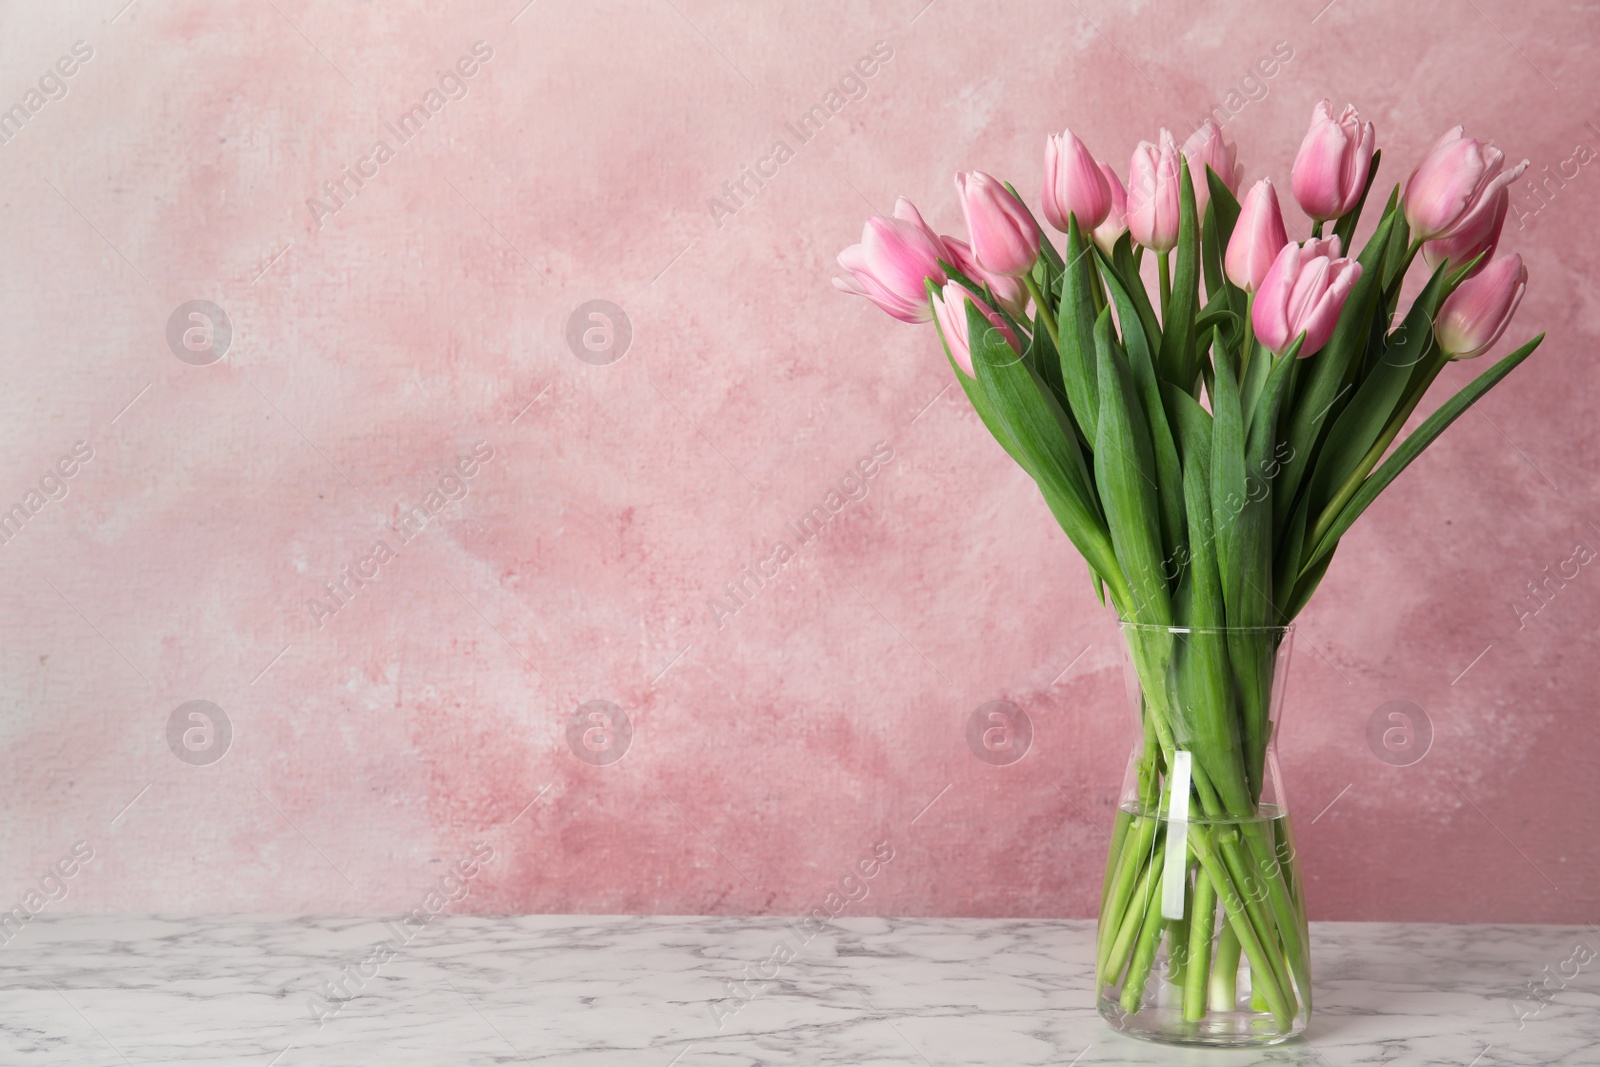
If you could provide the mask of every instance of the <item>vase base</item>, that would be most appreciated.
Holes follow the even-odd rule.
[[[1133,1014],[1125,1011],[1116,999],[1101,998],[1098,1007],[1100,1014],[1113,1029],[1128,1036],[1160,1044],[1231,1048],[1262,1047],[1277,1045],[1300,1035],[1304,1030],[1305,1016],[1299,1016],[1289,1028],[1284,1028],[1268,1013],[1248,1010],[1226,1011],[1209,1011],[1198,1021],[1186,1020],[1178,1006],[1150,1005]]]

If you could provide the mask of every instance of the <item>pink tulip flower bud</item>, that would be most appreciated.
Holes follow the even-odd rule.
[[[1464,265],[1482,253],[1483,257],[1472,273],[1477,274],[1493,258],[1508,211],[1510,194],[1508,188],[1502,187],[1493,193],[1478,200],[1466,213],[1458,225],[1453,236],[1426,242],[1422,247],[1422,252],[1429,266],[1434,269],[1447,260],[1456,266]]]
[[[1303,332],[1306,336],[1299,355],[1302,359],[1319,351],[1330,338],[1349,292],[1361,274],[1361,264],[1350,258],[1340,258],[1340,238],[1312,239],[1301,245],[1286,244],[1263,279],[1255,299],[1252,316],[1256,337],[1273,353],[1281,356]]]
[[[1029,298],[1026,288],[1019,278],[993,274],[984,270],[977,262],[968,243],[942,234],[941,238],[949,253],[945,260],[977,284],[987,284],[1001,306],[1009,313],[1018,318],[1023,318]]]
[[[1163,127],[1159,136],[1159,145],[1146,141],[1137,146],[1132,157],[1126,199],[1127,222],[1133,241],[1163,254],[1175,247],[1178,238],[1180,193],[1179,154],[1170,132]]]
[[[934,314],[925,284],[927,278],[942,286],[947,279],[938,261],[947,254],[945,245],[927,225],[909,199],[898,198],[893,217],[873,216],[866,221],[861,243],[847,247],[838,255],[838,262],[849,274],[833,278],[835,287],[849,294],[864,296],[893,317],[908,323],[928,322]]]
[[[1493,195],[1519,178],[1529,165],[1526,159],[1509,171],[1503,171],[1504,155],[1491,144],[1464,137],[1462,127],[1458,125],[1442,136],[1430,150],[1407,181],[1404,196],[1405,215],[1413,239],[1427,241],[1454,236],[1475,205]]]
[[[1225,272],[1233,283],[1248,292],[1256,291],[1288,242],[1288,238],[1278,199],[1270,179],[1263,178],[1254,185],[1246,195],[1225,254]]]
[[[1316,105],[1310,124],[1292,168],[1292,191],[1303,211],[1316,222],[1323,222],[1341,217],[1355,208],[1363,192],[1369,175],[1375,144],[1375,134],[1372,122],[1362,123],[1354,106],[1347,106],[1337,119],[1333,118],[1329,101],[1325,99]]]
[[[1468,359],[1478,356],[1495,344],[1506,329],[1525,291],[1528,273],[1519,254],[1496,259],[1480,272],[1465,281],[1445,300],[1436,317],[1434,327],[1436,338],[1442,350],[1453,359]]]
[[[1232,142],[1224,140],[1220,127],[1214,120],[1209,118],[1192,133],[1183,144],[1182,153],[1187,161],[1196,202],[1197,218],[1203,219],[1211,191],[1206,175],[1207,166],[1216,173],[1230,191],[1236,193],[1242,179],[1243,167],[1236,162],[1237,146]]]
[[[1022,349],[1019,339],[997,311],[985,305],[957,282],[951,281],[944,286],[934,304],[935,314],[940,331],[952,358],[970,376],[975,376],[971,355],[967,303],[973,303],[1020,356]]]
[[[1069,216],[1076,217],[1080,231],[1087,234],[1101,224],[1111,209],[1111,191],[1104,174],[1083,143],[1069,129],[1047,138],[1043,194],[1043,212],[1052,227],[1067,233]]]
[[[998,179],[979,171],[956,174],[955,184],[965,217],[975,259],[989,274],[1017,277],[1027,274],[1038,258],[1040,250],[1040,235],[1036,224],[1023,206]]]
[[[1128,230],[1127,222],[1126,189],[1109,164],[1102,162],[1097,165],[1107,181],[1110,192],[1110,208],[1104,221],[1093,230],[1093,238],[1097,245],[1108,257],[1112,255],[1116,241]]]

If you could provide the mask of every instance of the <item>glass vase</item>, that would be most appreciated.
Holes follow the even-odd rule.
[[[1168,1043],[1220,1046],[1258,1046],[1279,1043],[1304,1031],[1311,1009],[1309,948],[1302,887],[1274,745],[1287,675],[1293,628],[1205,629],[1123,624],[1128,692],[1141,734],[1128,763],[1107,862],[1097,940],[1096,983],[1099,1012],[1115,1029],[1136,1037]]]

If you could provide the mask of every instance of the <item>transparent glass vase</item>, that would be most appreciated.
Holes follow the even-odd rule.
[[[1116,1029],[1135,1037],[1170,1043],[1219,1046],[1260,1046],[1282,1042],[1304,1031],[1311,1011],[1309,948],[1302,887],[1274,745],[1290,659],[1293,628],[1205,629],[1124,624],[1127,685],[1141,734],[1129,759],[1107,863],[1097,940],[1096,982],[1099,1013]]]

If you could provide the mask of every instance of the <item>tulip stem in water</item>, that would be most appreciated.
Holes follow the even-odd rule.
[[[1196,870],[1191,910],[1189,938],[1183,996],[1184,1016],[1187,1021],[1198,1022],[1206,1012],[1207,983],[1211,973],[1211,951],[1216,932],[1215,914],[1217,901],[1215,888],[1203,870]]]
[[[1241,944],[1232,925],[1225,923],[1217,939],[1209,985],[1209,1010],[1216,1012],[1234,1011],[1236,1007],[1236,982],[1241,953]]]

